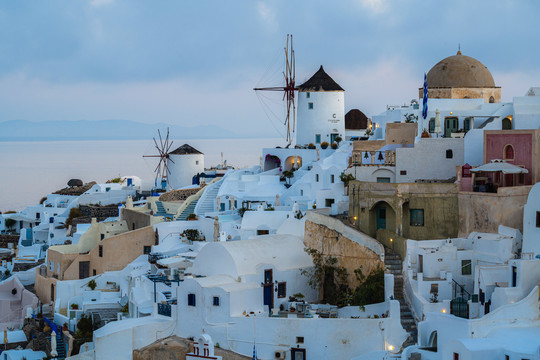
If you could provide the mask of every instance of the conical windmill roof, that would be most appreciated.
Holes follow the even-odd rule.
[[[187,144],[184,144],[168,154],[173,155],[183,155],[200,154],[204,154],[191,146]]]
[[[308,80],[303,84],[298,87],[299,91],[344,91],[344,89],[331,78],[324,70],[322,64],[320,69]]]

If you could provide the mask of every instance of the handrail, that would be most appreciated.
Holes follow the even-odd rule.
[[[460,287],[461,293],[462,298],[463,296],[463,295],[465,292],[468,296],[468,300],[472,298],[472,295],[466,290],[465,290],[464,286],[463,286],[453,279],[452,280],[455,284],[456,285]],[[454,286],[454,298],[456,294],[456,289]]]
[[[201,196],[194,209],[194,213],[198,215],[200,210],[200,204],[201,204],[208,198],[210,190],[214,189],[216,187],[221,187],[221,186],[223,179],[222,177],[219,181],[212,182],[204,188],[206,190]]]
[[[188,197],[177,210],[175,215],[175,219],[182,214],[182,213],[193,201],[197,200],[201,197],[208,186],[212,184],[218,180],[218,178],[214,178],[211,182],[204,187],[202,188],[196,193]]]

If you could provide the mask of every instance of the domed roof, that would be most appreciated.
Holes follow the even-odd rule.
[[[345,116],[345,129],[354,130],[367,129],[368,125],[368,120],[367,116],[358,109],[351,109]]]
[[[495,83],[491,74],[487,67],[477,60],[468,56],[462,55],[460,50],[456,55],[445,58],[435,65],[427,74],[427,80],[428,88],[484,88],[495,87]]]

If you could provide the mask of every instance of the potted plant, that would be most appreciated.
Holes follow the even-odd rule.
[[[74,303],[73,302],[70,306],[72,310],[78,310],[79,308],[78,304]]]
[[[429,138],[431,137],[428,131],[426,131],[428,130],[424,128],[422,134],[421,133],[421,138]]]
[[[323,142],[322,142],[320,146],[321,146],[322,149],[326,149],[329,145],[329,143],[325,141]]]
[[[335,150],[336,149],[338,148],[338,144],[335,142],[334,141],[331,145],[331,148]]]
[[[335,141],[338,145],[342,140],[343,139],[339,136],[338,135],[335,139]]]
[[[88,282],[88,287],[93,291],[97,286],[97,284],[95,280],[93,279]]]
[[[190,221],[197,220],[197,218],[196,214],[192,213],[188,215],[186,219],[186,220]]]
[[[316,149],[316,147],[313,143],[309,143],[308,145],[308,149]]]

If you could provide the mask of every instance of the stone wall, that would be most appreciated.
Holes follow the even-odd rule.
[[[118,216],[119,211],[118,210],[118,206],[114,205],[115,206],[94,206],[81,205],[79,208],[83,217],[88,217],[103,218],[114,217]]]
[[[0,235],[0,248],[7,248],[10,246],[7,244],[12,243],[13,245],[14,243],[13,248],[16,248],[18,243],[19,237],[18,235]]]
[[[125,220],[130,230],[134,230],[145,227],[151,225],[151,215],[142,212],[129,209],[125,208],[121,208],[121,220]]]
[[[523,211],[530,191],[533,186],[519,186],[515,187],[498,188],[497,193],[463,192],[459,192],[458,198],[459,206],[459,236],[467,236],[472,231],[498,233],[498,225],[503,225],[517,229],[523,232]]]
[[[168,202],[175,201],[185,201],[188,197],[197,193],[201,188],[200,186],[199,188],[183,189],[170,191],[163,194],[159,197],[159,201],[164,201]]]
[[[338,259],[338,265],[346,268],[348,273],[348,284],[352,289],[359,285],[354,273],[355,269],[361,269],[363,274],[366,275],[379,266],[384,268],[384,247],[374,239],[364,234],[345,224],[339,220],[319,213],[314,211],[308,211],[306,220],[304,242],[305,246],[316,250],[325,255],[332,256]]]
[[[171,336],[157,341],[141,349],[133,350],[133,360],[186,360],[186,354],[193,351],[193,341],[175,336]],[[221,356],[223,360],[248,360],[253,358],[234,353],[231,351],[215,347],[213,352],[217,356]]]
[[[380,226],[377,213],[379,208],[384,207],[386,212],[386,225],[385,229],[407,238],[418,240],[440,239],[456,237],[458,233],[458,201],[457,196],[458,188],[456,184],[450,183],[404,183],[400,184],[384,183],[372,183],[353,181],[349,183],[350,204],[349,211],[349,221],[355,224],[360,231],[371,236],[376,236],[376,232]],[[417,209],[423,211],[423,218],[424,222],[422,226],[411,225],[410,212]]]

